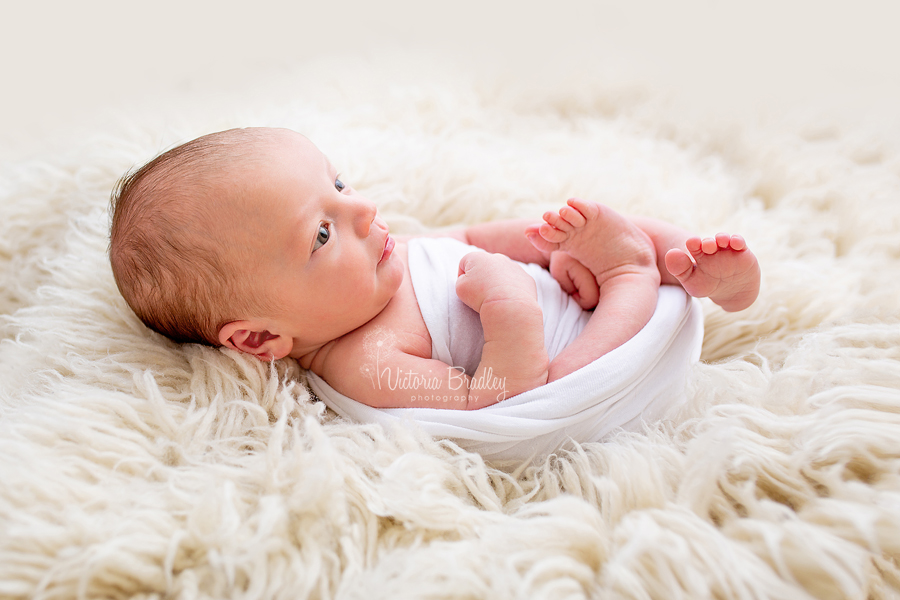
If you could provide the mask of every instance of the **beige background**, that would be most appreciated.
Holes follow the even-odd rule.
[[[347,58],[423,54],[457,63],[463,69],[526,76],[538,81],[549,75],[588,73],[646,83],[669,91],[676,98],[729,111],[824,108],[881,120],[895,132],[900,95],[900,4],[889,0],[817,1],[638,0],[626,2],[571,0],[539,1],[456,0],[442,3],[408,0],[296,2],[270,0],[252,3],[167,0],[128,2],[110,0],[3,2],[0,38],[2,77],[0,100],[0,159],[32,155],[53,144],[82,134],[100,119],[153,105],[157,98],[239,89],[305,61],[333,55]]]

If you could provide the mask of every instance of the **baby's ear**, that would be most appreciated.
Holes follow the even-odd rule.
[[[268,331],[261,324],[250,321],[235,321],[224,325],[219,332],[219,341],[222,345],[235,350],[253,355],[262,360],[276,360],[287,356],[293,348],[293,340],[289,337]]]

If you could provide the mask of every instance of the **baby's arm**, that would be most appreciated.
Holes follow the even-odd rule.
[[[539,251],[526,239],[525,232],[528,227],[539,222],[532,219],[511,219],[483,223],[443,233],[441,235],[454,238],[482,249],[490,253],[501,254],[520,262],[538,264],[545,268],[550,266],[550,254]]]
[[[544,343],[542,311],[537,303],[535,281],[521,268],[504,255],[481,252],[473,252],[464,256],[460,263],[456,289],[458,298],[480,315],[485,342],[480,363],[474,377],[476,384],[496,382],[498,378],[505,382],[508,398],[547,383],[549,362]],[[479,408],[488,404],[482,404],[468,408]]]

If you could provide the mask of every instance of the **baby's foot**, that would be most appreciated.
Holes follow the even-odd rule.
[[[625,274],[647,276],[655,279],[659,284],[659,274],[654,246],[647,235],[628,220],[608,207],[593,202],[572,198],[557,213],[549,212],[543,215],[545,223],[526,228],[526,236],[537,249],[543,252],[563,251],[589,269],[596,279],[600,289],[610,279]]]
[[[677,278],[687,292],[694,297],[707,297],[727,311],[733,312],[745,309],[752,304],[758,295],[760,284],[760,269],[755,255],[747,248],[745,240],[741,236],[719,233],[713,238],[691,237],[685,243],[688,253],[680,249],[670,249],[665,257],[666,266],[670,273]]]

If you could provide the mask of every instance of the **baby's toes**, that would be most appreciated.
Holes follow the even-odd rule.
[[[529,242],[537,249],[543,252],[554,252],[558,246],[558,244],[549,242],[543,238],[540,232],[540,227],[545,225],[535,223],[527,226],[524,233]]]
[[[598,218],[600,213],[600,208],[598,204],[594,202],[585,200],[578,198],[570,198],[567,202],[568,206],[572,208],[581,218],[583,221],[577,226],[583,226],[588,220]]]
[[[548,212],[543,215],[544,221],[551,227],[568,234],[574,229],[573,225],[564,218],[561,214],[553,212]]]
[[[571,229],[583,227],[587,221],[584,215],[580,211],[573,207],[569,206],[565,206],[560,209],[559,214],[561,218],[560,220],[566,222]]]
[[[704,254],[710,255],[715,253],[719,248],[717,240],[714,238],[703,238],[701,241],[701,249]]]
[[[741,251],[747,248],[745,239],[739,235],[732,235],[730,239],[730,245],[733,250],[737,251]]]
[[[729,249],[736,251],[743,251],[746,247],[746,243],[743,237],[739,235],[733,235],[721,232],[716,234],[715,238],[718,248],[723,249]]]
[[[550,253],[556,251],[560,245],[546,241],[542,236],[534,233],[526,233],[526,237],[533,246],[538,250],[544,253]]]
[[[539,228],[528,228],[525,233],[526,237],[533,246],[538,250],[545,253],[555,252],[559,247],[559,243],[548,241],[542,229],[550,227],[543,223]]]
[[[558,244],[563,242],[569,238],[569,233],[549,223],[544,223],[540,225],[539,230],[540,236],[549,242]]]
[[[685,241],[685,246],[688,251],[695,257],[703,254],[702,245],[702,241],[700,237],[692,237]]]
[[[665,262],[667,270],[681,282],[690,275],[694,267],[694,264],[690,257],[682,250],[673,248],[669,250],[665,256]]]

